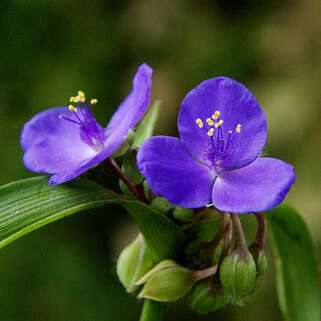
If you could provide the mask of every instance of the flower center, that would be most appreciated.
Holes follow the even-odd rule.
[[[88,104],[85,95],[82,91],[78,91],[78,95],[70,98],[70,102],[77,105],[69,105],[68,108],[71,113],[73,118],[66,117],[61,114],[60,118],[71,122],[79,127],[79,132],[81,140],[97,151],[99,151],[103,149],[106,139],[105,130],[99,124],[94,117],[92,111],[92,106],[98,102],[97,99],[91,99]]]
[[[221,174],[224,170],[226,161],[228,160],[233,150],[233,144],[232,143],[236,136],[241,133],[242,128],[242,124],[236,124],[233,130],[224,131],[223,128],[224,121],[221,117],[221,113],[217,109],[212,116],[206,119],[205,124],[201,118],[197,118],[195,122],[198,127],[207,131],[207,135],[209,138],[209,147],[203,154],[203,159],[205,164],[215,171],[217,175]]]

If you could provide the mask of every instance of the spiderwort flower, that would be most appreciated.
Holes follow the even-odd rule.
[[[265,115],[254,96],[243,85],[232,79],[224,77],[220,77],[204,81],[188,93],[181,104],[178,120],[178,128],[180,139],[174,137],[162,136],[152,137],[143,144],[138,153],[137,157],[138,167],[155,193],[164,197],[176,205],[189,208],[195,208],[212,204],[220,210],[238,213],[256,212],[269,209],[282,202],[294,181],[295,177],[293,166],[276,159],[259,157],[266,142],[266,120]]]
[[[142,64],[138,69],[133,80],[132,90],[116,111],[105,129],[94,118],[91,107],[97,103],[97,99],[86,100],[85,94],[79,91],[77,96],[69,98],[72,105],[48,109],[36,115],[24,125],[21,136],[21,144],[24,151],[24,164],[31,171],[43,173],[54,174],[48,182],[53,185],[59,184],[73,179],[112,155],[125,141],[129,130],[135,126],[147,110],[150,99],[152,70],[147,64]]]

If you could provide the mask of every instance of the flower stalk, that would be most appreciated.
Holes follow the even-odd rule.
[[[143,189],[139,189],[132,183],[124,172],[123,172],[114,159],[110,158],[109,157],[106,161],[108,165],[112,168],[117,175],[124,183],[137,199],[145,203],[149,203],[144,193]]]
[[[246,248],[246,241],[243,229],[238,215],[234,214],[230,214],[231,220],[232,220],[235,231],[236,238],[236,242],[235,247],[238,248]]]
[[[267,235],[267,227],[266,220],[263,214],[264,213],[255,213],[255,215],[257,222],[257,232],[256,237],[252,244],[252,246],[254,246],[260,249],[264,249],[266,247]]]
[[[217,273],[218,269],[218,265],[215,265],[208,268],[200,270],[197,270],[194,272],[194,276],[197,281],[199,281],[213,276]]]

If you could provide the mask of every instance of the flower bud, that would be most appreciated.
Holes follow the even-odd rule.
[[[175,301],[185,296],[191,289],[196,282],[196,279],[192,270],[181,266],[175,262],[170,260],[165,260],[157,265],[140,280],[136,283],[137,285],[144,284],[143,290],[139,293],[139,298],[144,298],[151,299],[155,301],[164,302],[168,302]]]
[[[260,282],[262,279],[267,269],[267,263],[268,265],[267,258],[265,252],[265,250],[258,247],[259,246],[252,245],[249,249],[251,253],[256,264],[257,275],[256,278],[257,282]]]
[[[251,293],[254,287],[256,278],[256,266],[253,258],[249,251],[245,248],[238,248],[226,257],[223,259],[220,269],[220,280],[225,294],[229,296],[232,301],[237,304],[242,304],[243,299]]]
[[[183,222],[188,222],[192,220],[193,216],[193,210],[188,208],[176,207],[175,208],[173,212],[173,217],[177,220]]]
[[[161,197],[157,197],[151,202],[151,206],[156,209],[163,213],[165,213],[169,211],[173,206],[172,204],[168,202],[165,198]]]
[[[214,283],[213,285],[213,280],[206,280],[200,282],[196,284],[188,296],[188,303],[192,310],[198,313],[202,314],[206,314],[210,313],[222,308],[228,303],[228,299],[223,293],[222,289],[216,289]]]
[[[128,293],[132,293],[136,291],[139,287],[134,283],[138,280],[152,268],[154,264],[154,262],[149,253],[143,238],[140,234],[135,240],[122,251],[117,262],[117,274],[120,281],[126,289]]]

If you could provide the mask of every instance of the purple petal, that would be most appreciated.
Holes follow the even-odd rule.
[[[233,169],[240,168],[254,161],[260,154],[265,143],[266,137],[266,122],[265,115],[255,98],[245,86],[232,79],[224,77],[220,77],[204,81],[199,85],[188,93],[182,102],[179,114],[178,127],[181,139],[191,155],[200,161],[205,162],[203,158],[210,145],[210,139],[207,134],[206,125],[206,119],[211,117],[215,111],[220,111],[223,122],[222,127],[225,143],[230,129],[233,133],[233,138],[230,145],[229,152],[230,156],[224,163],[225,169]],[[204,128],[199,128],[194,121],[198,118],[202,119],[204,123]],[[242,124],[242,130],[239,135],[235,131],[237,124]]]
[[[282,202],[295,180],[295,174],[292,166],[280,160],[271,158],[260,158],[246,167],[237,170],[225,173],[216,179],[213,190],[213,200],[214,206],[221,210],[236,213],[244,213],[264,211],[274,207]]]
[[[59,107],[46,110],[36,115],[29,121],[25,125],[22,131],[21,138],[21,145],[25,152],[24,157],[24,164],[30,171],[45,173],[56,173],[71,170],[76,166],[94,156],[96,152],[80,139],[79,130],[79,126],[71,122],[59,118],[60,115],[71,118],[71,114],[66,107]]]
[[[162,136],[156,136],[147,140],[138,151],[137,160],[138,166],[141,172],[145,177],[153,192],[166,198],[171,202],[182,207],[195,208],[211,203],[211,196],[214,178],[208,168],[193,160],[187,152],[180,140],[174,137]]]
[[[90,159],[85,161],[86,162],[79,163],[71,169],[60,172],[58,172],[50,178],[49,183],[51,185],[56,185],[64,183],[73,179],[79,176],[88,170],[92,168],[100,163],[112,155],[114,151],[118,149],[122,143],[122,140],[120,141],[109,142],[105,149]]]
[[[134,77],[133,82],[132,89],[129,94],[121,104],[118,109],[114,114],[109,123],[107,127],[107,136],[111,137],[111,139],[118,138],[125,138],[127,134],[129,129],[133,128],[142,117],[145,113],[148,107],[150,101],[151,91],[151,85],[152,69],[146,64],[142,64],[138,69]]]

